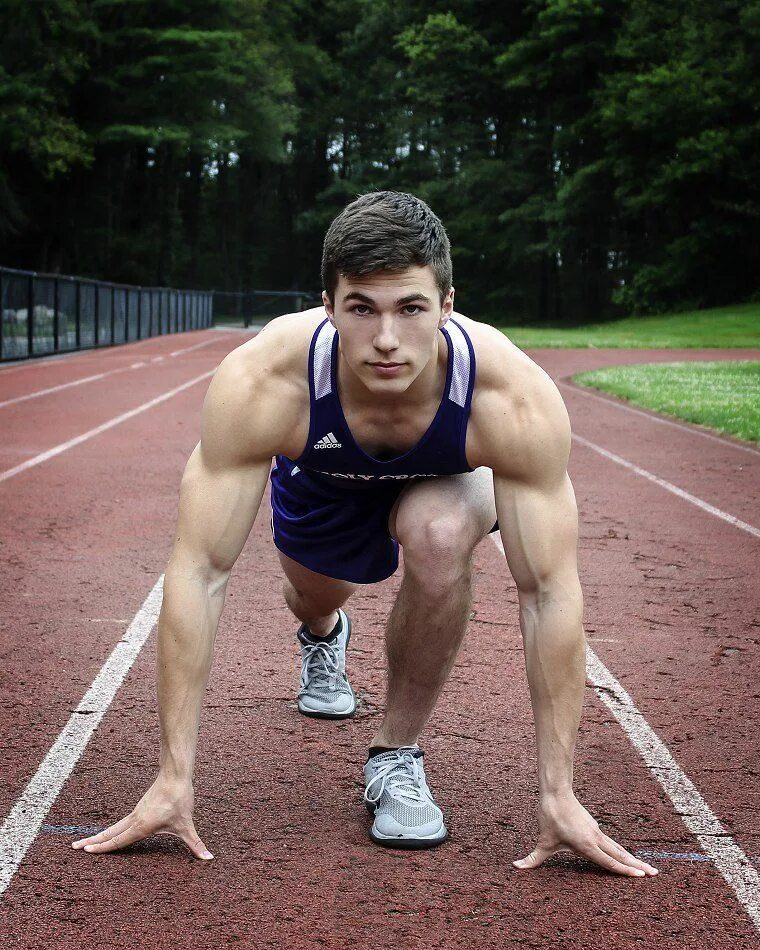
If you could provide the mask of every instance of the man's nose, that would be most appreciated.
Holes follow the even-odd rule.
[[[396,327],[396,320],[392,317],[381,317],[373,342],[374,347],[379,351],[384,352],[390,352],[398,348],[399,342]]]

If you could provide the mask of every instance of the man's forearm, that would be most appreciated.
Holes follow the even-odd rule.
[[[574,750],[582,708],[585,683],[585,644],[582,623],[582,598],[579,590],[571,589],[520,596],[520,620],[523,637],[526,665],[536,730],[540,795],[564,792],[572,788]]]
[[[158,628],[157,687],[161,728],[160,770],[165,775],[185,781],[192,781],[203,697],[212,659],[215,636],[224,601],[226,584],[223,580],[216,583],[195,567],[172,561],[167,569],[164,588],[164,597]]]

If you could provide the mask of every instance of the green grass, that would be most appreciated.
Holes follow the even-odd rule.
[[[645,317],[630,317],[609,323],[593,324],[570,328],[502,327],[503,332],[516,344],[523,349],[543,347],[651,348],[760,347],[760,302],[712,309]]]
[[[734,362],[681,362],[622,366],[581,373],[573,377],[575,382],[611,393],[628,400],[633,404],[658,411],[670,416],[706,426],[721,432],[754,442],[760,441],[760,361],[738,361]]]

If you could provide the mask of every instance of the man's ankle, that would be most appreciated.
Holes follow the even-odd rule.
[[[337,633],[340,623],[340,616],[337,610],[325,618],[321,618],[311,623],[306,624],[306,628],[311,636],[320,639],[326,639],[331,637]]]

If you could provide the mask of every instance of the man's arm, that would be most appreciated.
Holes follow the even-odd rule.
[[[247,538],[263,497],[278,436],[278,417],[283,418],[281,399],[276,412],[266,394],[267,368],[261,368],[261,387],[252,377],[250,365],[242,372],[239,356],[223,363],[212,383],[204,405],[201,440],[187,463],[181,486],[176,538],[165,576],[163,601],[158,624],[157,684],[161,730],[161,746],[158,777],[131,813],[99,834],[74,842],[73,847],[95,853],[115,850],[160,832],[180,836],[198,858],[212,858],[193,825],[193,772],[203,696],[211,664],[213,647],[230,572]]]
[[[514,865],[521,869],[534,869],[559,850],[569,849],[616,873],[632,876],[657,873],[653,867],[637,859],[605,834],[573,794],[573,759],[585,688],[585,641],[582,623],[583,604],[577,566],[578,517],[574,494],[567,471],[571,432],[565,409],[554,385],[541,373],[528,385],[529,396],[515,407],[514,420],[518,436],[512,435],[508,452],[496,452],[494,483],[498,519],[508,563],[518,589],[521,629],[537,739],[539,791],[539,838],[534,851]]]

